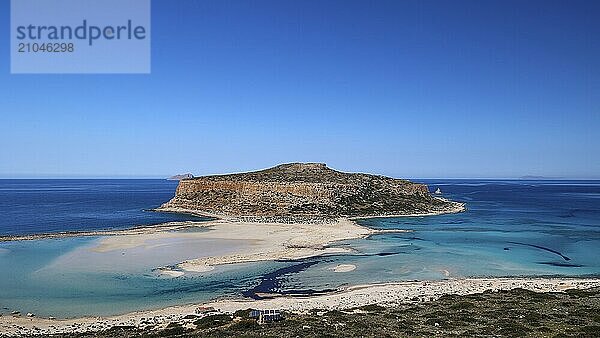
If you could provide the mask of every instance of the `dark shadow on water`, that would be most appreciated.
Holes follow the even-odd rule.
[[[284,275],[301,272],[314,265],[320,262],[316,260],[310,260],[312,261],[303,262],[282,268],[262,276],[259,284],[249,290],[242,292],[243,296],[258,300],[268,298],[272,298],[263,294],[292,295],[311,295],[336,291],[332,289],[320,290],[307,289],[297,290],[286,290],[284,291],[280,290],[282,286],[282,282],[281,277]]]
[[[567,263],[553,262],[537,262],[537,264],[550,265],[550,266],[563,267],[584,267],[584,265]]]
[[[295,264],[281,268],[261,276],[259,284],[252,288],[243,292],[243,296],[258,300],[258,299],[273,298],[268,294],[277,295],[310,295],[321,294],[335,291],[334,289],[316,290],[311,289],[291,290],[281,290],[284,282],[283,276],[301,272],[317,264],[325,262],[333,262],[335,257],[383,257],[411,253],[405,250],[403,251],[393,251],[373,253],[344,254],[323,256],[317,259],[311,258],[296,260],[277,260],[277,262],[288,263],[295,263]],[[418,250],[418,247],[411,247],[410,251]]]
[[[543,250],[556,254],[560,256],[565,260],[567,261],[571,260],[570,258],[555,250],[541,246],[537,245],[524,243],[516,242],[509,241],[508,243],[525,246],[531,247]]]

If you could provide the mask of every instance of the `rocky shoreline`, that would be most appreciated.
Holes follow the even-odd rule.
[[[202,217],[208,217],[216,219],[221,219],[233,222],[264,223],[296,224],[300,223],[323,224],[332,224],[338,222],[340,218],[335,217],[305,216],[240,216],[220,215],[212,213],[179,207],[174,207],[169,204],[166,204],[152,211],[167,212],[187,214]],[[433,198],[444,202],[444,208],[423,212],[416,212],[400,214],[373,214],[346,218],[350,220],[356,220],[374,218],[414,217],[432,216],[465,212],[467,209],[465,203],[457,202],[438,197]]]

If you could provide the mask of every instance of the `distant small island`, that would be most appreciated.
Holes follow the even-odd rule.
[[[334,170],[321,163],[290,163],[259,171],[235,174],[206,176],[180,181],[175,197],[157,209],[162,211],[187,212],[223,218],[241,218],[248,221],[282,221],[293,222],[297,221],[390,216],[426,215],[461,212],[465,210],[464,204],[432,196],[427,186],[406,180],[361,173],[347,173]]]
[[[173,180],[178,181],[186,179],[191,179],[195,177],[190,173],[186,173],[184,174],[180,174],[171,176],[166,179],[169,180]]]

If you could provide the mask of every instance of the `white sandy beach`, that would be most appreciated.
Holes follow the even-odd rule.
[[[407,302],[418,302],[434,300],[445,294],[468,294],[521,288],[538,292],[560,292],[570,289],[583,289],[593,287],[600,287],[600,279],[556,278],[487,278],[483,279],[458,279],[439,281],[419,281],[353,286],[331,294],[306,297],[291,297],[285,296],[262,300],[223,300],[200,304],[171,307],[158,310],[143,311],[110,317],[88,317],[75,319],[61,320],[19,316],[0,316],[0,332],[9,335],[67,333],[76,332],[97,332],[119,325],[135,326],[141,328],[163,328],[171,322],[187,323],[191,325],[192,319],[183,319],[187,315],[194,314],[198,307],[212,307],[217,311],[229,313],[242,309],[277,309],[300,313],[313,309],[349,309],[371,304],[392,305]]]
[[[193,272],[204,272],[212,270],[217,265],[284,259],[297,259],[328,254],[348,252],[348,249],[329,247],[331,243],[341,240],[363,238],[380,232],[359,225],[351,221],[342,219],[335,223],[317,224],[250,223],[246,222],[235,222],[223,220],[197,223],[190,225],[204,228],[209,231],[187,232],[159,231],[155,232],[119,235],[106,237],[96,246],[90,249],[96,252],[118,251],[138,247],[150,248],[166,239],[184,238],[188,240],[218,240],[243,241],[248,244],[243,246],[234,253],[225,255],[201,257],[178,263],[178,271],[169,271],[164,267],[160,270],[166,274],[175,277],[186,271]]]

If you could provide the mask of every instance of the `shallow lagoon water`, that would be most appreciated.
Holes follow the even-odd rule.
[[[330,257],[297,274],[286,277],[289,288],[296,288],[301,285],[308,288],[334,288],[346,284],[358,284],[404,280],[440,279],[462,277],[560,275],[571,276],[600,275],[600,205],[596,197],[600,191],[600,181],[425,181],[433,191],[439,186],[447,198],[467,202],[468,212],[457,214],[421,217],[379,218],[360,221],[363,225],[379,229],[410,229],[414,232],[378,235],[364,240],[353,240],[338,244],[356,249],[356,255]],[[328,269],[338,264],[352,264],[358,267],[354,270],[332,279]]]
[[[46,316],[65,317],[87,315],[108,315],[185,303],[200,302],[219,297],[241,297],[244,292],[258,285],[272,285],[277,291],[322,290],[348,285],[393,281],[435,279],[473,276],[600,275],[600,181],[426,181],[432,190],[440,187],[447,198],[467,202],[468,211],[460,214],[424,217],[380,218],[359,221],[366,226],[382,229],[410,229],[414,232],[376,235],[367,239],[346,241],[335,244],[355,249],[353,254],[313,258],[292,262],[267,262],[221,266],[210,272],[185,275],[174,279],[161,276],[152,268],[176,263],[195,256],[221,254],[245,243],[224,242],[152,243],[153,250],[132,249],[105,253],[93,252],[102,238],[74,238],[0,243],[0,304],[4,312],[15,310]],[[332,268],[340,264],[353,264],[357,269],[347,272],[334,272]],[[269,279],[268,283],[260,283],[264,276]]]
[[[154,267],[175,264],[184,260],[204,255],[216,255],[225,254],[244,245],[227,240],[209,243],[198,241],[194,244],[203,248],[160,247],[152,249],[135,248],[102,252],[93,252],[103,238],[66,238],[58,239],[0,243],[0,269],[5,272],[0,278],[0,304],[5,314],[15,310],[34,313],[39,316],[69,317],[87,315],[107,315],[207,300],[217,297],[241,295],[239,290],[250,288],[260,275],[267,273],[279,263],[224,265],[211,272],[199,274],[189,273],[182,277],[172,278],[161,274]]]

